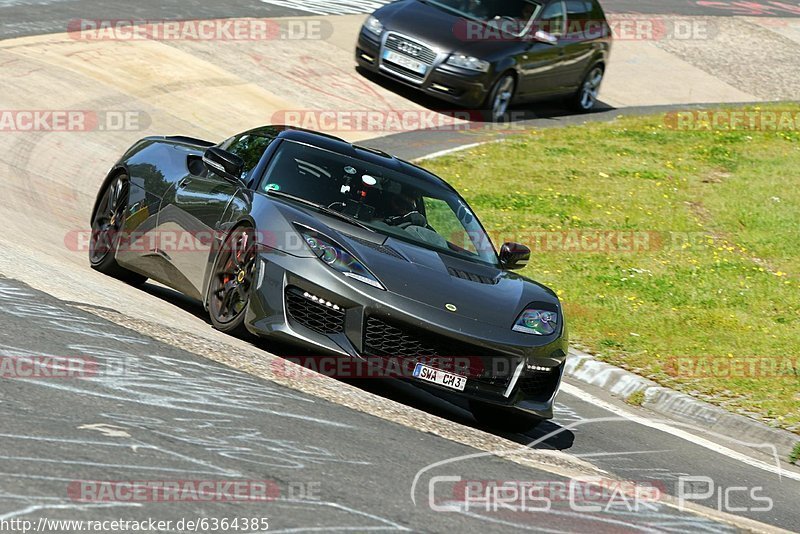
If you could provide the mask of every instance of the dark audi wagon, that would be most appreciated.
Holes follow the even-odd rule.
[[[356,60],[361,67],[398,81],[460,107],[487,110],[487,118],[498,120],[505,118],[509,105],[565,96],[580,111],[591,111],[595,106],[608,62],[611,45],[611,32],[602,8],[597,0],[399,0],[376,10],[366,21],[361,30],[356,49]]]

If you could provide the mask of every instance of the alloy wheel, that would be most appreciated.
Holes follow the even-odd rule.
[[[219,257],[212,281],[210,304],[210,309],[215,321],[223,325],[233,323],[241,318],[249,303],[249,296],[253,283],[253,277],[255,262],[255,244],[253,235],[250,230],[239,230],[232,235],[226,243]]]
[[[492,120],[497,121],[502,120],[506,114],[513,98],[515,87],[515,81],[512,76],[508,75],[500,80],[497,85],[493,94],[492,107]]]
[[[599,67],[595,67],[587,76],[582,86],[579,101],[580,107],[584,110],[589,110],[593,109],[598,99],[600,87],[603,80],[603,70]]]
[[[126,205],[129,192],[129,183],[122,177],[118,177],[108,187],[95,215],[92,225],[92,234],[90,242],[90,260],[93,265],[100,264],[115,248],[124,222]]]

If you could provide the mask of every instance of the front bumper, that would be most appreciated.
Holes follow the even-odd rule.
[[[476,109],[481,107],[485,102],[494,82],[494,75],[491,71],[487,73],[477,72],[450,66],[445,63],[446,55],[437,58],[426,77],[422,80],[414,79],[405,75],[398,69],[387,68],[381,57],[382,49],[382,44],[379,38],[373,36],[362,29],[358,41],[355,53],[356,62],[363,68],[391,79],[445,101],[455,104],[460,107]]]
[[[347,278],[330,269],[316,258],[299,258],[270,249],[260,252],[256,282],[246,319],[247,329],[257,335],[283,341],[302,348],[312,353],[292,356],[324,355],[355,360],[402,360],[412,366],[418,359],[408,351],[409,343],[419,343],[443,352],[451,349],[456,352],[440,355],[470,361],[470,368],[462,373],[467,375],[467,385],[463,392],[410,378],[414,383],[498,406],[520,410],[543,419],[552,418],[554,400],[561,382],[567,351],[566,336],[539,339],[484,323],[480,323]],[[322,305],[304,297],[304,293],[322,300]],[[542,341],[540,346],[530,346],[531,341]]]

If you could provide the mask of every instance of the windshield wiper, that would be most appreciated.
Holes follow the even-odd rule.
[[[356,219],[352,217],[328,207],[282,191],[273,189],[268,189],[266,194],[294,201],[319,211],[325,214],[339,219],[369,231],[374,232],[376,231]]]

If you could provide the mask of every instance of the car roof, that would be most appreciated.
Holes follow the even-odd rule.
[[[324,133],[286,125],[271,125],[257,128],[244,133],[255,135],[259,135],[307,144],[394,170],[427,182],[433,185],[443,186],[455,192],[454,188],[441,178],[414,164],[398,158],[380,150],[350,143],[338,137]]]

